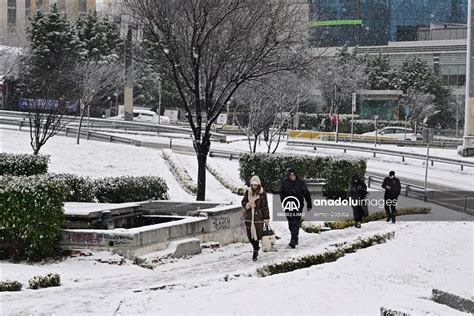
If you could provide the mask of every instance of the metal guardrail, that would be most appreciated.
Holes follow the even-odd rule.
[[[403,182],[400,182],[402,191],[404,191],[405,198],[406,197],[408,197],[409,192],[415,192],[413,193],[423,194],[426,202],[427,196],[426,192],[427,193],[429,193],[433,191],[432,189],[427,189],[425,192],[424,187]],[[377,176],[373,175],[366,175],[367,183],[367,187],[369,187],[370,188],[372,183],[375,182],[381,184],[383,183],[384,177]]]
[[[211,149],[209,152],[209,157],[218,157],[229,158],[229,160],[232,160],[234,158],[240,158],[242,155],[242,153],[235,152],[222,150],[216,149],[217,150]]]
[[[402,191],[404,192],[404,196],[407,197],[412,193],[415,194],[414,198],[421,199],[425,202],[429,202],[454,210],[462,212],[467,214],[474,215],[472,208],[468,208],[468,198],[472,201],[474,192],[460,192],[463,194],[457,194],[453,192],[441,192],[428,188],[425,191],[424,187],[404,182],[401,182]],[[382,184],[384,177],[374,175],[366,174],[367,184],[370,189],[372,183]],[[445,196],[439,197],[440,193]],[[446,195],[450,197],[446,200]]]
[[[129,130],[134,130],[149,131],[165,133],[178,133],[192,135],[192,130],[189,128],[174,126],[153,124],[149,123],[124,121],[95,118],[89,118],[89,127],[96,128],[98,127]],[[9,118],[14,121],[18,121],[18,119],[25,119],[25,112],[0,110],[0,124],[12,124],[8,122]],[[226,142],[227,135],[211,132],[211,139],[217,140],[221,142]],[[79,124],[79,116],[64,116],[64,118],[71,121],[70,125]],[[85,127],[86,123],[86,119],[84,119],[82,126]]]
[[[287,140],[287,146],[296,146],[311,147],[316,150],[318,147],[323,148],[339,149],[344,150],[344,154],[348,150],[356,151],[373,153],[374,157],[378,154],[384,155],[395,156],[401,157],[403,162],[405,161],[405,158],[409,158],[421,160],[426,160],[426,155],[393,150],[364,147],[354,146],[342,144],[334,144],[317,142],[297,141],[291,140]],[[459,165],[463,171],[465,166],[470,167],[474,167],[474,162],[456,159],[442,157],[432,156],[430,155],[428,158],[431,162],[432,167],[435,161],[436,162],[454,165]]]
[[[111,135],[98,132],[88,131],[81,128],[81,137],[91,140],[101,141],[113,143],[119,143],[131,145],[139,147],[155,148],[159,149],[163,149],[167,148],[183,152],[194,152],[193,146],[177,145],[172,143],[172,138],[170,137],[168,144],[164,143],[159,143],[146,141],[142,141],[120,136]],[[68,126],[66,126],[64,130],[65,136],[70,136],[77,137],[77,128]]]

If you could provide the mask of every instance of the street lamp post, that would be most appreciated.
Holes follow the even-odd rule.
[[[160,125],[161,121],[161,111],[162,93],[162,84],[161,75],[159,75],[158,86],[159,93],[158,96],[158,125]]]
[[[374,115],[375,125],[375,145],[374,147],[378,146],[377,145],[378,129],[377,127],[378,115]]]
[[[464,156],[474,156],[474,54],[474,38],[473,40],[474,32],[474,6],[471,1],[468,1],[468,18],[467,51],[466,79],[465,102],[465,115],[464,134],[462,150],[458,151]]]

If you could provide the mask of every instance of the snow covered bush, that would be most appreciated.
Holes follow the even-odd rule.
[[[347,192],[352,176],[356,175],[360,177],[363,177],[365,173],[367,165],[366,160],[362,159],[355,159],[339,157],[331,157],[330,159],[326,160],[321,169],[322,169],[320,174],[322,178],[326,179],[326,183],[323,189],[323,195],[330,199],[347,198]]]
[[[207,170],[226,188],[230,190],[232,193],[243,196],[245,193],[246,188],[242,185],[240,185],[236,183],[224,175],[222,173],[218,166],[213,162],[209,159],[208,158],[206,165]]]
[[[49,158],[49,156],[40,155],[20,154],[0,153],[0,176],[4,175],[21,176],[27,176],[47,173]]]
[[[36,276],[29,280],[29,287],[32,289],[46,288],[49,287],[60,286],[60,275],[56,273],[50,273],[45,276]]]
[[[162,156],[168,164],[172,172],[177,180],[185,191],[194,195],[197,193],[197,185],[189,175],[184,167],[180,165],[179,160],[172,151],[168,149],[164,149],[162,152]]]
[[[365,237],[360,237],[356,240],[350,243],[337,244],[335,249],[331,249],[319,254],[302,256],[303,257],[292,258],[267,265],[257,269],[258,276],[263,277],[276,274],[289,272],[315,265],[331,262],[335,261],[348,253],[352,253],[360,249],[364,249],[376,244],[384,243],[388,240],[394,238],[396,232],[387,232],[389,233],[377,234]]]
[[[21,283],[17,281],[0,281],[0,292],[9,291],[20,291],[22,287]]]
[[[168,187],[163,179],[159,177],[147,176],[142,177],[124,176],[122,177],[115,177],[99,179],[94,181],[96,189],[95,195],[98,202],[103,203],[116,203],[133,202],[149,200],[166,200],[169,198],[168,193]]]
[[[15,177],[9,176],[0,178],[0,259],[26,259],[30,261],[36,261],[54,255],[57,243],[61,237],[60,227],[64,220],[63,207],[66,190],[63,184],[45,175],[46,176]]]
[[[269,192],[275,193],[279,191],[282,181],[287,175],[287,169],[291,167],[295,169],[300,179],[313,179],[322,178],[326,179],[326,184],[323,193],[326,197],[331,198],[345,197],[352,175],[364,176],[366,169],[366,161],[362,159],[357,159],[346,156],[342,157],[322,157],[306,155],[274,154],[256,153],[258,154],[245,154],[240,157],[240,177],[247,184],[253,174],[258,175],[262,182],[262,186]]]
[[[397,216],[409,215],[424,214],[428,214],[431,212],[431,208],[420,207],[418,208],[401,208],[397,209]],[[329,227],[332,229],[342,229],[354,226],[356,223],[352,220],[344,220],[342,221],[325,222],[325,226]],[[385,212],[376,212],[372,213],[369,213],[369,216],[365,217],[364,222],[378,221],[379,220],[386,219],[387,216]],[[307,231],[303,226],[303,228],[307,233],[311,231]]]
[[[67,189],[67,193],[65,198],[65,202],[96,202],[96,188],[95,181],[87,177],[83,177],[72,174],[52,174],[52,176],[64,185]]]

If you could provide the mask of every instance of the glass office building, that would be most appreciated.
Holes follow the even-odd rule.
[[[312,20],[311,37],[315,46],[341,46],[345,45],[354,46],[369,46],[386,45],[390,42],[401,41],[414,41],[419,39],[420,29],[429,27],[433,25],[446,25],[457,26],[467,24],[467,5],[469,0],[311,0],[311,10]]]

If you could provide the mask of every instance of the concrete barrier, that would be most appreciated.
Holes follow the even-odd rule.
[[[236,242],[243,242],[247,241],[246,235],[241,230],[240,221],[241,207],[237,205],[220,205],[208,203],[196,203],[182,202],[180,207],[178,202],[171,202],[157,201],[153,202],[144,202],[141,209],[146,215],[165,215],[171,213],[178,220],[133,228],[116,228],[112,230],[98,229],[63,229],[63,239],[59,245],[64,249],[87,249],[108,250],[132,258],[149,253],[166,249],[171,242],[184,239],[195,238],[202,242],[218,242],[223,245]],[[175,214],[188,214],[193,208],[198,216],[184,216]],[[200,206],[211,207],[199,209]]]

